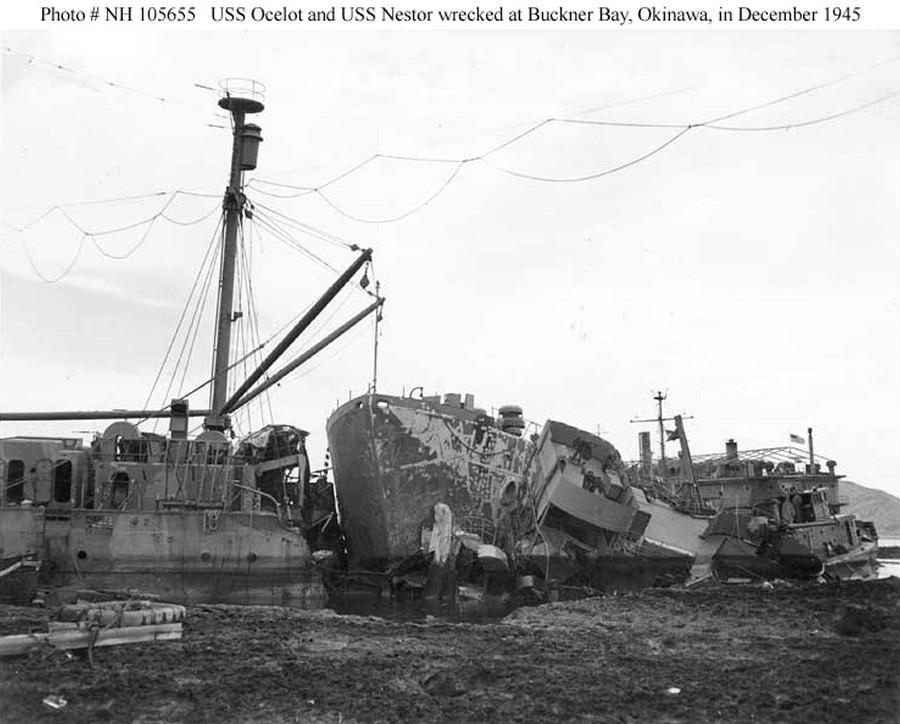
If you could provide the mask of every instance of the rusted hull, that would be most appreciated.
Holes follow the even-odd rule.
[[[531,442],[480,423],[475,412],[414,399],[380,395],[364,395],[343,405],[328,418],[327,431],[342,527],[346,536],[350,566],[382,571],[416,552],[421,546],[422,525],[429,525],[435,503],[447,503],[458,526],[478,534],[494,525],[502,507],[504,490],[520,485],[532,447]]]

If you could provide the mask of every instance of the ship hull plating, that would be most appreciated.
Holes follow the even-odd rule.
[[[354,399],[337,409],[328,420],[327,431],[342,527],[346,536],[350,566],[382,571],[418,551],[422,544],[421,530],[430,524],[434,504],[441,502],[451,507],[456,524],[468,531],[483,534],[494,527],[507,502],[514,502],[533,448],[532,443],[487,424],[477,411],[443,405],[425,400],[370,394]]]
[[[311,608],[323,606],[325,599],[324,586],[311,561],[308,546],[300,534],[284,527],[272,513],[224,513],[217,511],[170,511],[154,513],[74,510],[66,524],[48,519],[45,530],[46,571],[41,580],[50,586],[74,586],[93,589],[150,591],[174,603],[199,603],[274,604]]]
[[[316,609],[325,603],[325,588],[302,529],[308,477],[301,432],[288,426],[271,426],[242,440],[236,455],[226,439],[191,440],[144,436],[127,423],[114,423],[86,449],[73,439],[15,438],[0,440],[0,467],[12,472],[0,488],[0,557],[30,556],[40,563],[40,585],[151,594],[179,603],[221,602],[286,605]]]

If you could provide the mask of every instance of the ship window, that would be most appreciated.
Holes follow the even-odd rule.
[[[111,507],[116,508],[123,506],[127,499],[130,480],[128,474],[123,472],[116,472],[112,480],[112,486]]]
[[[53,498],[55,502],[65,503],[70,501],[71,495],[72,473],[72,464],[70,460],[57,460],[54,466],[53,473]]]
[[[7,468],[6,483],[6,498],[8,502],[17,503],[21,502],[24,497],[24,484],[25,466],[23,460],[15,459],[9,461]]]

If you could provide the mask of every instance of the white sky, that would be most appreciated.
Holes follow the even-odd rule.
[[[679,130],[550,123],[481,161],[468,162],[433,202],[397,223],[369,224],[348,219],[316,195],[258,182],[317,187],[377,153],[446,160],[478,157],[548,118],[679,125],[706,121],[838,79],[844,80],[722,123],[751,128],[799,123],[843,112],[900,90],[900,31],[441,29],[170,29],[55,26],[2,32],[2,275],[0,281],[0,410],[134,408],[143,406],[216,224],[230,153],[230,135],[206,124],[219,122],[214,94],[195,87],[231,76],[254,78],[267,85],[267,108],[257,117],[264,139],[248,196],[257,203],[375,251],[375,274],[387,299],[379,353],[379,390],[396,394],[420,384],[429,392],[473,392],[480,407],[521,403],[529,420],[559,419],[604,434],[627,458],[636,457],[638,417],[654,417],[653,390],[668,390],[670,413],[684,412],[694,453],[715,452],[732,436],[744,449],[787,444],[789,434],[815,429],[816,451],[833,458],[850,479],[900,495],[894,448],[900,436],[900,347],[898,298],[900,206],[900,95],[831,121],[778,131],[727,131],[696,127],[643,163],[595,180],[552,184],[509,175],[495,167],[552,179],[589,176],[645,155]],[[323,460],[325,420],[337,402],[364,391],[371,379],[373,327],[369,321],[287,381],[271,399],[274,418],[309,430],[314,467]],[[329,200],[352,216],[384,220],[413,210],[440,188],[455,165],[380,159],[325,189]],[[260,229],[250,246],[262,336],[272,334],[311,302],[335,276]],[[108,258],[87,238],[70,272],[53,285],[40,281],[24,251],[46,278],[62,275],[78,252],[82,234],[57,212],[35,222],[56,204],[88,232],[123,227],[159,212],[169,196],[87,205],[81,203],[178,189],[211,196],[176,196],[166,213],[191,227],[159,219],[138,249],[122,260]],[[208,368],[212,309],[204,316],[185,390],[205,380]],[[0,423],[0,435],[103,429],[102,421],[45,425]],[[126,256],[147,229],[94,237],[107,254]],[[343,270],[354,254],[298,233],[306,248]],[[367,297],[350,291],[326,330],[365,306]],[[165,404],[164,385],[154,394],[154,404]],[[208,406],[203,392],[191,401],[196,408]]]

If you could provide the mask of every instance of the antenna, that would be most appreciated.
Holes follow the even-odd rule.
[[[666,432],[664,426],[665,421],[675,420],[675,417],[665,417],[663,411],[663,403],[667,398],[667,393],[661,390],[657,390],[653,398],[657,403],[657,417],[650,419],[635,419],[628,421],[633,424],[638,423],[654,422],[658,423],[660,452],[660,464],[662,471],[662,476],[663,480],[667,480],[668,475],[667,470],[667,463],[665,451]],[[687,416],[681,415],[681,419],[693,419],[693,416]]]

